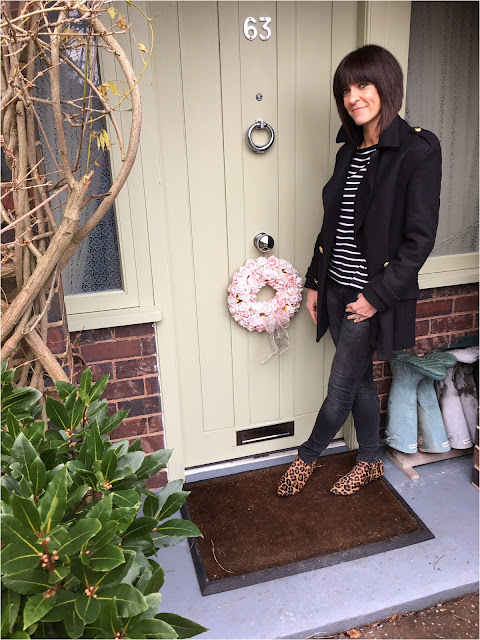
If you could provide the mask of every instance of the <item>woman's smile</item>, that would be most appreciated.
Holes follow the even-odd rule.
[[[380,97],[376,88],[372,83],[366,82],[352,83],[344,89],[343,93],[344,107],[357,125],[363,126],[378,120],[381,108],[381,104]]]

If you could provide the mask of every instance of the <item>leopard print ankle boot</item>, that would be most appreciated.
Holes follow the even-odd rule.
[[[277,488],[277,495],[282,497],[294,495],[300,492],[304,487],[314,470],[317,464],[316,459],[312,464],[308,464],[302,460],[298,455],[282,477]]]
[[[359,490],[363,486],[374,480],[384,476],[384,469],[382,460],[380,459],[371,463],[363,461],[357,461],[355,465],[351,471],[340,479],[329,491],[336,495],[351,495]]]

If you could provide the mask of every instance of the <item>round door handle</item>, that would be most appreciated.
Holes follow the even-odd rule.
[[[262,120],[257,120],[249,129],[247,135],[248,141],[252,149],[257,153],[263,153],[272,146],[275,139],[275,133],[272,126]],[[264,146],[259,146],[254,143],[252,139],[252,133],[254,129],[262,129],[266,127],[270,132],[270,139]]]
[[[253,241],[254,245],[259,251],[263,252],[267,252],[272,250],[274,245],[274,238],[264,232],[260,232],[255,236]]]

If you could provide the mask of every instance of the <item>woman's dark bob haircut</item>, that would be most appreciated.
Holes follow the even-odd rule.
[[[363,137],[362,127],[357,126],[344,107],[343,92],[349,85],[364,82],[372,83],[377,89],[381,103],[380,119],[378,125],[378,136],[393,122],[401,107],[403,99],[403,74],[400,65],[394,56],[387,50],[377,45],[365,45],[350,53],[341,61],[335,73],[333,83],[333,92],[340,117],[350,139],[355,142],[361,141]]]

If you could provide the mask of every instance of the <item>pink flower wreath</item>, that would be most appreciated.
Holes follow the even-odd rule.
[[[227,302],[230,314],[237,323],[248,330],[261,332],[266,331],[273,335],[274,330],[287,327],[291,318],[299,308],[301,303],[303,286],[302,280],[294,267],[287,261],[273,256],[247,260],[244,266],[235,273],[228,289],[229,294]],[[264,285],[270,285],[277,293],[272,299],[264,302],[257,301],[257,294]]]

